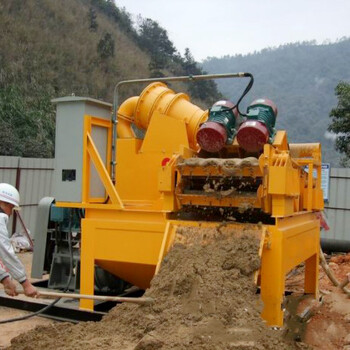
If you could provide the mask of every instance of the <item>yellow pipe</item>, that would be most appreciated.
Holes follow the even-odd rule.
[[[118,121],[117,130],[118,138],[134,138],[135,136],[133,131],[131,127],[131,122],[125,119],[118,117]]]
[[[197,147],[196,134],[199,126],[207,120],[208,115],[208,111],[204,111],[197,106],[189,102],[189,96],[183,93],[176,94],[164,84],[159,82],[155,82],[147,86],[142,92],[140,96],[137,100],[136,106],[134,106],[135,100],[127,100],[118,111],[118,115],[125,115],[130,116],[130,113],[133,109],[133,117],[132,119],[136,126],[146,130],[155,110],[169,117],[182,120],[186,125],[189,143],[192,149],[196,149]]]
[[[135,108],[139,98],[138,96],[133,96],[135,97],[131,97],[124,102],[120,107],[118,111],[118,115],[117,134],[119,138],[135,138],[135,135],[131,127],[134,118],[134,114]]]

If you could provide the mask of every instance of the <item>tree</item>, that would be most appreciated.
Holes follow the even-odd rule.
[[[140,46],[149,53],[151,57],[151,61],[149,66],[153,76],[161,73],[160,70],[166,68],[173,59],[175,54],[176,54],[176,50],[173,44],[168,37],[167,31],[161,27],[160,27],[158,23],[148,18],[144,19],[139,17],[139,25],[138,29],[139,35],[138,41]],[[157,74],[153,73],[157,72]]]
[[[97,18],[96,12],[94,8],[90,7],[88,14],[89,26],[89,30],[92,32],[96,32],[98,27]]]
[[[171,58],[175,54],[176,50],[173,44],[168,37],[167,31],[161,27],[157,22],[151,19],[147,18],[146,19],[140,18],[139,21],[139,35],[140,45],[146,49],[149,53],[154,54],[158,54],[167,57]]]
[[[113,39],[111,34],[110,33],[106,33],[103,38],[99,41],[98,45],[97,50],[99,54],[102,59],[106,59],[109,57],[113,57],[114,55],[114,39]]]
[[[32,96],[28,97],[22,92],[18,86],[10,85],[4,88],[0,86],[0,136],[1,140],[0,147],[0,154],[4,155],[32,157],[52,157],[54,152],[54,107],[50,101],[50,95],[45,91],[37,91],[34,85]]]
[[[345,82],[341,81],[337,86],[335,90],[336,95],[338,99],[338,103],[337,107],[331,110],[330,115],[332,121],[328,128],[328,130],[336,134],[336,138],[335,147],[338,151],[344,155],[342,162],[343,166],[350,166],[350,84]]]
[[[205,80],[201,81],[192,82],[188,83],[188,90],[191,96],[195,98],[203,100],[206,104],[213,103],[214,101],[222,98],[222,95],[218,92],[217,87],[214,81],[210,80]],[[183,69],[186,75],[200,75],[207,74],[197,63],[194,58],[189,48],[185,48],[184,58],[182,64]]]
[[[192,74],[196,74],[200,72],[200,69],[199,69],[189,48],[185,48],[184,58],[183,63],[182,65],[184,69],[186,74],[188,75]]]

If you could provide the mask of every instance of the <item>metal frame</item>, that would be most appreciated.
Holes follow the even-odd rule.
[[[93,311],[84,310],[66,307],[57,304],[37,316],[44,317],[60,321],[67,321],[77,323],[81,321],[100,321],[106,313],[105,312]],[[37,300],[30,300],[30,301],[18,298],[14,298],[2,295],[0,295],[0,306],[8,307],[12,308],[26,311],[31,312],[36,312],[42,309],[48,305],[48,303],[40,302]]]
[[[189,136],[186,125],[185,115],[194,118],[196,128],[203,115],[193,114],[192,104],[182,104],[176,111],[176,117],[158,111],[153,100],[154,94],[147,102],[143,92],[140,97],[146,107],[145,111],[154,110],[148,125],[147,134],[143,141],[133,138],[122,138],[118,140],[118,163],[117,181],[115,181],[116,131],[117,122],[118,88],[124,84],[146,82],[188,80],[196,77],[175,77],[160,79],[145,79],[120,82],[115,89],[113,121],[101,124],[89,116],[85,116],[83,154],[83,203],[58,203],[62,206],[86,208],[85,217],[82,221],[81,262],[81,294],[94,295],[94,266],[95,262],[105,270],[141,288],[148,288],[151,280],[175,238],[175,226],[169,219],[167,213],[175,212],[181,208],[175,188],[176,157],[191,158],[196,151],[189,146]],[[286,131],[277,132],[273,145],[268,144],[264,145],[264,152],[259,158],[259,166],[262,177],[262,184],[258,194],[262,210],[276,219],[275,225],[263,225],[264,235],[262,239],[262,265],[260,274],[261,296],[264,303],[263,317],[270,326],[283,326],[283,311],[280,307],[284,292],[284,279],[289,270],[301,262],[306,261],[305,282],[305,292],[317,297],[318,281],[319,222],[316,211],[323,209],[322,192],[320,188],[320,173],[315,183],[312,174],[313,166],[317,167],[321,157],[319,148],[308,145],[298,145],[294,151],[294,156],[288,145]],[[107,127],[112,136],[107,162],[111,159],[111,164],[105,165],[98,153],[91,136],[91,129],[94,122]],[[104,202],[90,198],[89,192],[90,168],[92,160],[108,195]],[[247,72],[223,75],[197,76],[197,80],[224,77],[246,77]],[[80,308],[93,310],[94,306],[91,300],[81,300]],[[156,97],[161,95],[166,87],[152,84],[144,92],[157,87]],[[308,175],[301,169],[304,162],[311,168]],[[157,102],[166,110],[168,100],[161,102],[159,98]],[[195,133],[195,128],[191,128],[191,135]],[[193,220],[190,224],[196,226],[197,222]],[[109,165],[112,177],[108,174]],[[163,166],[164,159],[169,161]],[[175,93],[171,101],[176,99]]]
[[[107,121],[91,116],[84,115],[83,150],[83,182],[82,180],[83,188],[82,195],[83,203],[105,203],[108,198],[109,198],[112,204],[118,207],[118,209],[122,209],[123,205],[119,196],[109,176],[109,173],[111,165],[110,161],[111,157],[111,125],[110,121]],[[107,128],[108,132],[107,149],[107,154],[106,167],[104,164],[95,145],[91,135],[93,126],[97,126]],[[91,198],[89,194],[90,178],[90,172],[89,172],[91,160],[94,165],[106,190],[108,197],[106,198]]]

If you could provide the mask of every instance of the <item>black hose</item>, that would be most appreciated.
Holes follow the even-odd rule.
[[[254,78],[252,74],[250,73],[244,73],[244,77],[249,77],[250,79],[250,80],[242,94],[235,105],[227,110],[232,110],[236,108],[238,113],[242,116],[246,117],[248,115],[243,113],[239,110],[239,105],[244,97],[249,92],[252,87],[254,82]]]
[[[343,252],[345,253],[350,252],[350,240],[340,240],[325,238],[321,238],[321,245],[323,250],[329,252]]]
[[[54,301],[43,308],[35,312],[22,316],[14,318],[2,320],[0,320],[0,324],[10,323],[13,322],[25,320],[44,313],[45,312],[50,309],[55,305],[61,300],[61,297],[58,298],[54,300]],[[73,211],[71,211],[70,216],[69,224],[68,237],[68,243],[70,258],[70,271],[67,284],[63,291],[63,293],[67,292],[69,288],[73,274],[73,252],[72,248],[71,231],[72,225]]]
[[[13,322],[25,320],[41,314],[45,312],[54,306],[61,298],[56,298],[52,303],[37,311],[27,315],[10,319],[0,320],[0,324],[10,323]]]

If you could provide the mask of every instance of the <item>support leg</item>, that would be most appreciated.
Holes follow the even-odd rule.
[[[264,304],[263,309],[261,316],[266,321],[269,326],[283,326],[283,316],[282,305],[283,299],[284,281],[284,277],[281,273],[281,275],[272,274],[269,278],[265,278],[261,275],[261,298]]]
[[[266,321],[269,326],[283,326],[283,317],[282,304],[284,295],[285,277],[282,265],[282,256],[280,238],[279,236],[272,244],[273,250],[265,247],[262,255],[261,270],[261,298],[263,302],[263,310],[261,316]]]
[[[319,254],[317,253],[315,254],[305,261],[305,279],[304,290],[306,294],[313,294],[317,299],[318,295],[318,290],[319,268]]]
[[[93,232],[89,232],[84,223],[85,220],[82,220],[82,229],[81,252],[81,266],[80,275],[81,273],[80,282],[80,293],[83,294],[94,295],[94,265],[93,242]],[[80,308],[83,309],[92,310],[93,312],[94,306],[94,301],[92,300],[80,299]]]

